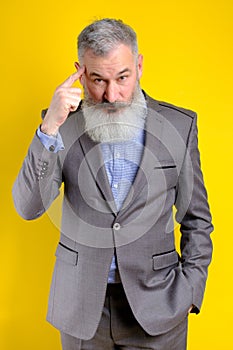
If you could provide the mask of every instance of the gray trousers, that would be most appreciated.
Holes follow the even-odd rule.
[[[88,340],[83,340],[75,338],[65,333],[61,333],[62,349],[65,350],[115,350],[119,349],[130,350],[136,350],[140,349],[149,350],[186,350],[187,334],[187,317],[177,326],[175,328],[164,334],[153,336],[148,335],[140,326],[134,317],[126,298],[123,288],[121,284],[108,285],[106,297],[101,320],[96,333],[92,339]]]

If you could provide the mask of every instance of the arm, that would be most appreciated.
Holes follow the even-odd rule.
[[[211,221],[211,217],[207,200],[207,195],[200,166],[200,158],[197,141],[197,134],[196,115],[193,119],[188,141],[185,158],[181,169],[177,191],[176,206],[177,210],[176,219],[180,224],[181,238],[181,257],[183,272],[193,289],[193,303],[195,306],[192,312],[199,312],[201,306],[205,288],[208,266],[211,260],[212,254],[212,243],[210,237],[213,227]]]
[[[13,196],[16,209],[18,212],[24,219],[29,220],[34,219],[42,215],[48,208],[52,202],[57,197],[62,181],[62,172],[59,163],[58,154],[48,151],[37,136],[35,135],[29,148],[28,153],[24,161],[21,169],[13,187]]]
[[[81,90],[71,86],[77,80],[78,80],[84,71],[82,67],[79,71],[70,76],[67,80],[56,89],[48,110],[42,123],[41,128],[42,133],[46,134],[44,140],[38,138],[39,131],[34,137],[22,167],[13,187],[13,195],[15,206],[19,214],[24,218],[28,220],[34,219],[42,215],[48,208],[59,193],[59,189],[62,182],[62,170],[59,161],[59,157],[56,148],[50,144],[50,140],[59,140],[60,135],[58,134],[59,128],[66,120],[70,112],[76,110],[81,100]]]

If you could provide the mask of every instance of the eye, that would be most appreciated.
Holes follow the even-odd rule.
[[[95,78],[97,79],[94,79],[94,82],[97,84],[103,84],[104,80],[103,82],[103,79],[99,78]]]
[[[118,80],[120,83],[126,81],[128,77],[127,75],[122,75],[124,76],[120,76],[118,79]]]

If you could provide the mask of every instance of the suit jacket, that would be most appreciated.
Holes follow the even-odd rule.
[[[134,182],[121,210],[117,211],[106,173],[99,143],[93,142],[86,134],[81,107],[73,113],[59,129],[66,149],[57,153],[46,150],[35,134],[13,189],[15,205],[20,215],[27,220],[35,219],[44,213],[59,193],[60,185],[64,182],[64,194],[60,241],[56,251],[56,262],[51,287],[47,319],[58,329],[81,339],[90,339],[94,335],[100,320],[104,302],[109,271],[112,258],[115,251],[121,279],[127,298],[136,319],[148,334],[155,335],[166,332],[177,325],[187,315],[190,305],[195,304],[197,313],[201,307],[207,276],[207,269],[211,259],[212,249],[210,234],[213,229],[201,170],[197,140],[196,113],[161,102],[156,101],[146,95],[148,114],[146,122],[146,138],[142,161]],[[177,253],[174,240],[174,207],[176,220],[180,225],[181,236],[180,255]]]

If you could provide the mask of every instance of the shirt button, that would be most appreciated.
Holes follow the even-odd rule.
[[[116,190],[118,188],[118,184],[115,183],[113,186]]]
[[[54,144],[53,146],[52,144],[49,148],[49,151],[54,152],[55,148]]]
[[[118,158],[120,158],[120,154],[121,153],[117,152],[115,157]]]
[[[115,223],[113,226],[113,229],[117,231],[120,230],[121,226],[119,223]]]

